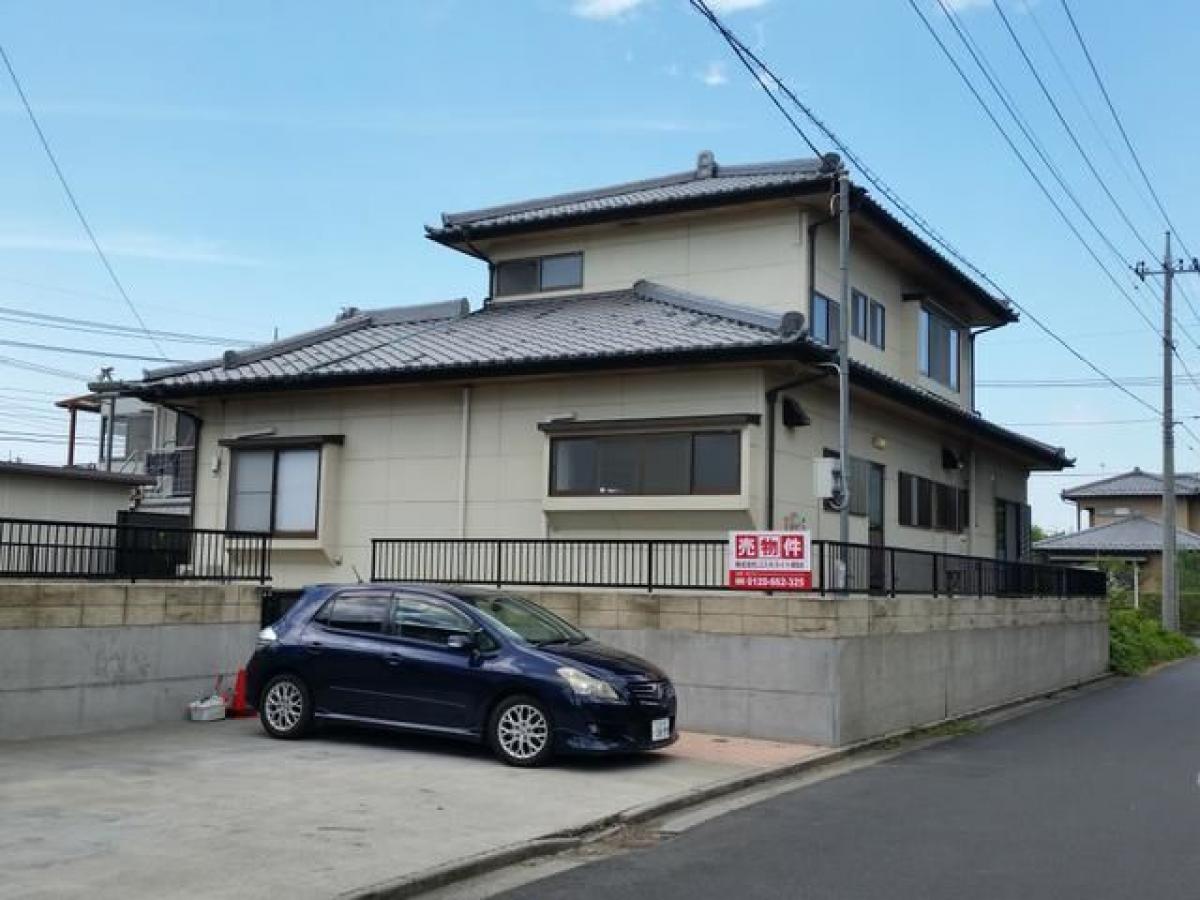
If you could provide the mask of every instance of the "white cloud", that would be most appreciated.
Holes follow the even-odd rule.
[[[758,8],[766,5],[771,0],[708,0],[708,4],[714,13],[720,14],[741,12],[740,11]]]
[[[728,77],[726,73],[726,65],[722,62],[714,61],[709,63],[703,71],[697,74],[697,78],[703,83],[708,86],[713,87],[724,85],[728,82]]]
[[[101,246],[107,256],[134,258],[156,261],[211,264],[251,267],[261,265],[261,260],[229,252],[219,242],[203,239],[181,239],[146,233],[127,232],[98,237]],[[79,254],[91,254],[96,251],[86,238],[24,231],[0,231],[0,251],[24,251]]]
[[[649,0],[574,0],[571,9],[572,13],[580,17],[593,20],[618,20],[624,18],[639,8],[647,4]],[[714,13],[720,15],[758,8],[766,5],[771,0],[708,0],[708,4]]]
[[[646,0],[575,0],[571,12],[580,17],[595,20],[603,20],[618,19],[630,13],[643,4]]]

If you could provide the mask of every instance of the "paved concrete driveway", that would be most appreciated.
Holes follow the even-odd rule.
[[[765,766],[794,761],[816,752],[816,748],[687,736],[671,752],[609,761],[571,761],[543,770],[516,770],[503,766],[480,748],[379,733],[340,730],[295,743],[267,739],[256,720],[200,724],[190,723],[109,734],[0,744],[0,898],[330,897],[481,852],[586,823],[600,817]]]

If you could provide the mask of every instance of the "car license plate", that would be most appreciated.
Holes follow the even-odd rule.
[[[656,742],[669,739],[670,735],[670,718],[652,719],[651,726],[651,735],[652,741]]]

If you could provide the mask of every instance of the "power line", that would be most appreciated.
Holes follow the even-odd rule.
[[[1030,3],[1024,6],[1023,11],[1028,14],[1043,43],[1049,52],[1079,105],[1083,110],[1097,136],[1120,171],[1133,189],[1134,193],[1145,209],[1153,214],[1153,207],[1142,191],[1127,163],[1122,158],[1100,125],[1076,83],[1043,26],[1036,9],[1037,4]]]
[[[1033,378],[1029,379],[1013,379],[981,380],[977,381],[977,386],[982,387],[1007,388],[1048,387],[1104,387],[1111,386],[1111,382],[1106,378]],[[1118,376],[1114,379],[1122,385],[1130,387],[1156,387],[1162,384],[1162,376],[1138,376],[1122,377]]]
[[[1066,0],[1059,0],[1089,66],[1115,124],[1141,176],[1168,228],[1175,234],[1188,258],[1193,255],[1189,249],[1171,220],[1166,208],[1154,187],[1135,149],[1109,94],[1086,42]]]
[[[16,358],[0,355],[0,364],[61,378],[78,382],[88,382],[90,377],[71,371],[47,366]]]
[[[1007,427],[1055,427],[1068,426],[1089,427],[1129,425],[1137,424],[1156,423],[1158,419],[1150,417],[1122,419],[1083,420],[1073,421],[1066,420],[1046,421],[1014,422],[1007,422],[997,423]],[[1200,415],[1189,415],[1180,418],[1193,419],[1200,419]]]
[[[232,345],[253,345],[253,341],[188,333],[157,330],[142,331],[141,329],[93,320],[46,314],[12,307],[0,306],[0,320],[38,327],[53,328],[84,333],[92,333],[119,336],[141,336],[148,333],[169,342],[192,344],[206,344],[224,347]]]
[[[878,175],[804,103],[795,94],[766,64],[724,25],[703,0],[689,0],[692,7],[700,13],[736,52],[740,51],[758,67],[754,78],[767,95],[773,95],[772,84],[818,128],[858,170],[865,178],[930,240],[993,289],[1080,362],[1106,380],[1116,389],[1140,405],[1158,414],[1158,410],[1144,399],[1117,382],[1097,365],[1077,350],[1033,313],[1014,299],[989,275],[960,252]]]
[[[1059,203],[993,111],[915,0],[908,0],[910,6],[922,22],[969,91],[1056,212],[1095,263],[1135,312],[1154,333],[1161,337],[1161,331],[1117,280]],[[980,70],[1041,160],[1079,211],[1114,255],[1123,260],[1123,256],[1082,205],[1023,122],[1022,118],[1007,100],[1004,92],[997,84],[965,35],[956,18],[943,0],[937,0],[939,7],[950,23]]]
[[[183,360],[158,356],[148,356],[115,352],[90,348],[80,348],[4,339],[0,339],[0,346],[4,346],[22,349],[30,349],[48,352],[81,355],[106,359],[114,359],[145,362],[176,363],[186,362]]]
[[[70,186],[26,95],[9,57],[2,44],[0,44],[0,56],[43,149],[81,225],[114,285],[151,343],[162,356],[166,355],[156,338],[150,335],[146,324],[133,301],[120,280],[97,239]]]
[[[1154,256],[1155,252],[1139,231],[1124,208],[1119,202],[1100,173],[1074,131],[1014,28],[1008,16],[1003,10],[1000,0],[991,0],[1005,28],[1046,100],[1090,172],[1126,226],[1150,256]],[[1200,316],[1190,297],[1184,294],[1193,316]],[[1188,338],[1200,349],[1200,345],[1189,333]]]

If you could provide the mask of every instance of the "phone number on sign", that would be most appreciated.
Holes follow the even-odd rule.
[[[745,572],[732,572],[730,576],[730,587],[779,589],[786,590],[810,590],[812,586],[812,580],[811,573],[775,574],[769,574]]]

